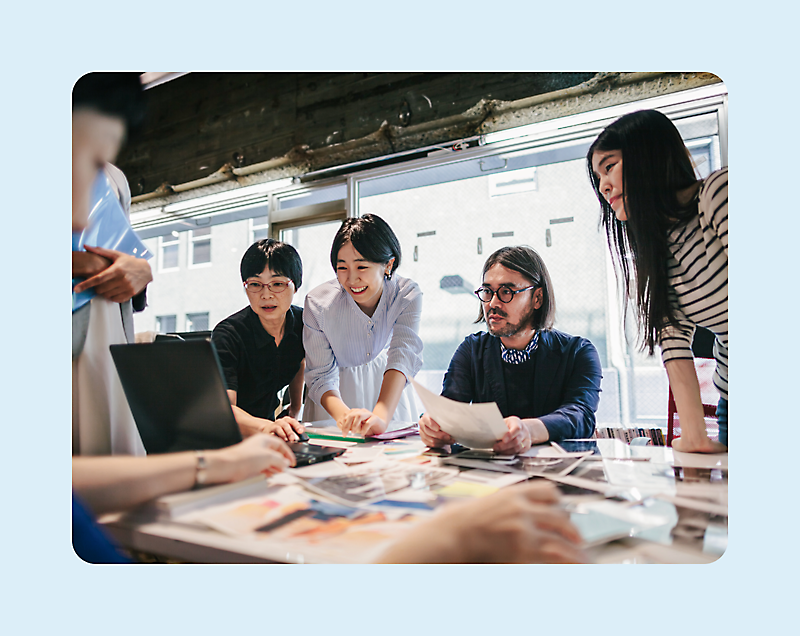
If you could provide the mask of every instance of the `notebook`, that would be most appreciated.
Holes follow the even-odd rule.
[[[242,437],[233,415],[217,353],[212,342],[204,339],[187,341],[162,341],[150,343],[111,345],[110,349],[123,388],[145,448],[148,454],[223,448],[241,441]],[[343,449],[299,443],[290,445],[300,466],[330,459],[343,453]]]

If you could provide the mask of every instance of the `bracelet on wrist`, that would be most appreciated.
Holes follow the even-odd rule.
[[[207,472],[208,466],[207,460],[204,451],[195,451],[196,458],[195,477],[195,485],[205,485],[208,476]]]

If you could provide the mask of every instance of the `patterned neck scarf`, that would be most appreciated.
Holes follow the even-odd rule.
[[[506,348],[501,341],[501,356],[503,360],[508,363],[518,365],[526,362],[530,359],[531,355],[536,349],[538,345],[539,333],[537,330],[529,343],[524,349],[520,350]]]

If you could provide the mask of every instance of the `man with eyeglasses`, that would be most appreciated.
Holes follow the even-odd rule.
[[[475,293],[481,302],[477,323],[486,321],[488,332],[478,332],[467,337],[454,354],[444,379],[442,395],[460,402],[496,402],[509,429],[493,448],[496,453],[515,454],[525,452],[534,444],[577,438],[588,438],[593,434],[602,374],[599,356],[593,344],[586,339],[569,335],[552,328],[555,316],[555,298],[549,274],[540,255],[528,246],[504,247],[490,255],[484,266],[482,284]],[[455,442],[426,413],[420,420],[420,437],[429,447],[442,446]]]
[[[263,239],[250,246],[242,257],[240,272],[249,306],[221,321],[212,331],[212,340],[218,352],[235,418],[243,435],[247,436],[259,432],[274,434],[289,442],[296,442],[305,428],[296,420],[301,408],[304,374],[304,360],[302,308],[292,305],[294,294],[302,282],[302,264],[299,254],[292,246],[272,239]],[[288,386],[290,404],[276,420],[276,411],[279,404],[278,392]]]

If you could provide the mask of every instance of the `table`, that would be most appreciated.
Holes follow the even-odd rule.
[[[616,440],[591,440],[595,454],[580,459],[578,467],[565,475],[549,474],[563,492],[563,503],[571,513],[574,522],[591,543],[586,552],[595,563],[705,563],[717,560],[727,547],[727,455],[698,455],[678,453],[664,447],[633,447]],[[419,500],[407,503],[414,508],[397,508],[395,513],[389,505],[364,506],[355,520],[331,517],[322,524],[306,514],[303,501],[327,501],[296,484],[294,475],[282,475],[270,480],[256,481],[226,495],[227,501],[215,506],[203,507],[166,519],[151,505],[127,514],[108,515],[101,520],[115,539],[125,548],[194,563],[364,563],[373,560],[393,537],[400,536],[411,524],[436,512],[427,509],[423,500],[431,494],[421,490]],[[230,523],[238,523],[248,515],[293,510],[298,520],[268,531],[230,533]],[[445,492],[487,489],[478,482],[468,481],[469,475],[486,472],[464,469]],[[384,450],[422,443],[413,438],[384,444]],[[442,464],[444,459],[422,455],[409,462]],[[198,517],[226,528],[227,533],[199,525]],[[513,474],[496,473],[495,484],[514,482]],[[363,453],[375,444],[358,444],[358,452]],[[348,528],[338,535],[331,528]],[[547,447],[545,455],[555,452]],[[335,509],[338,503],[326,503]]]

